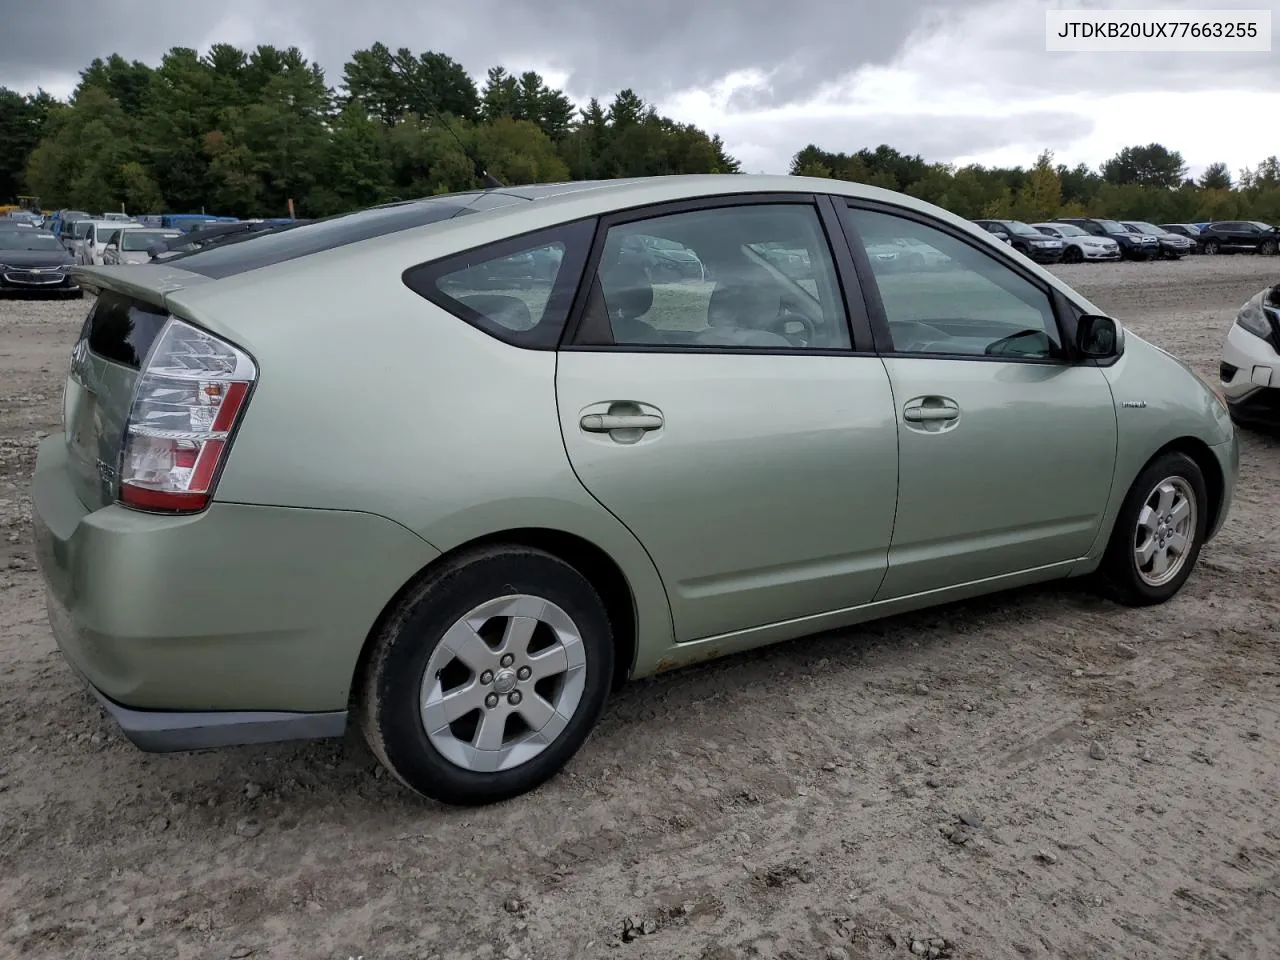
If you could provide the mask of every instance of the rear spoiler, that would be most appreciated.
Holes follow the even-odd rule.
[[[96,295],[107,289],[158,306],[165,306],[167,296],[175,291],[211,281],[207,277],[160,263],[156,264],[147,263],[134,266],[94,266],[74,265],[69,272],[87,292]]]

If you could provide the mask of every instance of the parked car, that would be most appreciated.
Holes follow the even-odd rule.
[[[1195,224],[1187,223],[1160,224],[1165,231],[1186,237],[1192,240],[1192,253],[1202,253],[1202,245],[1200,241],[1200,227]]]
[[[1178,259],[1193,252],[1194,242],[1187,237],[1170,231],[1145,221],[1121,221],[1122,225],[1131,232],[1143,236],[1155,236],[1158,243],[1159,257],[1167,259]]]
[[[498,188],[398,203],[244,237],[135,268],[77,267],[102,289],[70,354],[63,429],[40,444],[32,488],[35,542],[58,646],[131,740],[147,750],[181,750],[341,734],[358,723],[379,759],[408,787],[450,803],[486,803],[527,791],[556,773],[582,745],[614,687],[626,680],[805,634],[1056,577],[1088,577],[1123,604],[1159,604],[1178,593],[1228,513],[1238,471],[1238,445],[1222,397],[1181,362],[1132,333],[1058,278],[960,217],[917,199],[844,181],[745,176],[683,176]],[[630,236],[656,236],[693,250],[715,281],[660,291],[621,251]],[[556,274],[534,289],[499,291],[471,284],[493,261],[551,248],[561,252]],[[866,252],[906,238],[944,253],[951,265],[918,273],[889,269]],[[815,280],[803,285],[768,261],[767,245],[807,251]]]
[[[102,265],[135,265],[146,262],[151,259],[150,249],[154,244],[168,241],[184,236],[180,231],[143,228],[119,231],[102,250]]]
[[[120,235],[134,230],[143,229],[140,224],[105,220],[103,221],[91,221],[83,237],[77,244],[77,258],[79,263],[86,265],[104,265],[103,255],[107,245]]]
[[[1121,256],[1119,245],[1117,241],[1108,237],[1095,237],[1076,225],[1068,223],[1037,223],[1031,225],[1043,234],[1060,240],[1063,245],[1062,263],[1078,263],[1084,261],[1118,260]]]
[[[81,293],[78,283],[68,272],[74,260],[52,233],[28,229],[0,229],[0,291],[80,297]]]
[[[972,222],[991,232],[998,231],[1006,235],[1011,246],[1020,253],[1040,263],[1050,264],[1059,262],[1063,258],[1064,246],[1061,240],[1047,236],[1042,232],[1023,222],[1014,220],[996,220],[980,219]]]
[[[1239,423],[1274,425],[1280,424],[1280,283],[1256,294],[1241,309],[1226,336],[1220,368],[1221,387],[1233,418]]]
[[[1200,235],[1201,246],[1205,254],[1248,252],[1271,256],[1280,251],[1280,228],[1257,221],[1217,221],[1209,224],[1202,228]]]
[[[1145,261],[1155,259],[1159,254],[1159,245],[1156,236],[1135,234],[1116,221],[1103,218],[1058,218],[1054,223],[1066,223],[1075,225],[1093,236],[1110,238],[1118,243],[1123,259]]]

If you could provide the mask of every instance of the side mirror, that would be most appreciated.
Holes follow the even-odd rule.
[[[1101,315],[1084,315],[1078,319],[1076,330],[1075,345],[1079,355],[1087,359],[1108,359],[1118,355],[1119,339],[1119,329],[1115,319]]]

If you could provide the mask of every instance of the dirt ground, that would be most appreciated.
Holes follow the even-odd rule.
[[[600,727],[565,773],[534,794],[484,810],[443,809],[415,799],[382,775],[359,740],[151,757],[124,743],[55,652],[31,555],[28,484],[38,436],[57,429],[62,375],[87,303],[0,302],[0,958],[546,958],[912,958],[912,947],[949,958],[1273,958],[1280,954],[1280,530],[1280,443],[1259,433],[1242,433],[1242,482],[1228,523],[1177,600],[1156,609],[1128,611],[1066,586],[1027,590],[801,641],[631,685],[612,702]],[[1244,256],[1059,268],[1068,281],[1144,335],[1212,375],[1226,328],[1245,299],[1280,277],[1280,259]]]

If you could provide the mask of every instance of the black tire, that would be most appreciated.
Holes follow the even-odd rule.
[[[1131,487],[1118,514],[1106,552],[1095,579],[1101,592],[1118,602],[1130,606],[1145,606],[1163,603],[1173,597],[1181,588],[1194,569],[1205,537],[1210,507],[1205,479],[1199,466],[1187,455],[1177,452],[1168,452],[1157,457],[1138,476]],[[1189,546],[1177,572],[1171,579],[1158,585],[1150,584],[1140,573],[1135,553],[1139,518],[1148,499],[1162,481],[1179,477],[1191,491],[1195,502],[1195,515]]]
[[[1264,241],[1259,245],[1258,252],[1263,255],[1269,256],[1273,256],[1277,254],[1278,246],[1277,241],[1273,239],[1269,239]]]
[[[471,552],[446,563],[409,592],[392,613],[375,640],[359,689],[358,720],[375,757],[411,790],[446,804],[479,805],[508,799],[534,789],[559,772],[586,740],[605,706],[613,673],[614,649],[610,621],[601,599],[588,581],[572,566],[545,552],[525,547],[499,545]],[[482,603],[512,594],[527,594],[551,601],[569,616],[581,636],[585,661],[585,682],[577,706],[564,729],[536,757],[500,772],[475,772],[446,759],[426,733],[419,706],[422,681],[429,661],[448,629]]]
[[[1215,255],[1219,253],[1220,249],[1220,244],[1218,240],[1214,239],[1209,239],[1204,242],[1203,249],[1204,254],[1209,255]]]
[[[1073,264],[1082,262],[1084,258],[1081,249],[1076,246],[1072,245],[1066,247],[1063,252],[1061,262],[1065,264]]]

